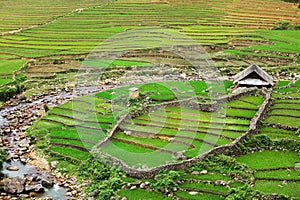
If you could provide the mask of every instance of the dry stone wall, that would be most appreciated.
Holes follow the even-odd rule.
[[[159,166],[149,169],[139,169],[129,166],[125,162],[99,150],[95,150],[98,156],[103,157],[110,163],[118,167],[122,170],[126,172],[129,176],[139,178],[152,178],[162,170],[178,170],[187,168],[187,167],[200,161],[207,157],[209,155],[215,153],[221,154],[228,150],[234,149],[237,144],[243,140],[249,135],[253,133],[257,130],[257,126],[260,121],[263,117],[266,111],[270,107],[271,101],[271,93],[267,91],[258,90],[257,88],[252,88],[243,91],[236,94],[231,94],[220,98],[214,99],[213,104],[224,103],[228,101],[232,101],[247,95],[251,95],[259,93],[264,95],[265,99],[257,112],[251,121],[249,128],[245,133],[235,140],[230,144],[228,144],[214,148],[207,152],[193,158],[181,161],[174,163],[167,164]],[[150,106],[138,109],[137,111],[131,114],[128,114],[119,120],[119,121],[110,133],[108,137],[104,141],[96,146],[101,147],[108,143],[120,129],[120,125],[130,118],[135,117],[147,112],[151,109],[158,109],[167,106],[178,106],[181,102],[175,101],[173,102],[163,103],[159,105]],[[208,104],[199,104],[200,108],[204,110],[208,109],[215,106],[210,106],[210,108]],[[190,99],[184,101],[185,103],[192,100]]]

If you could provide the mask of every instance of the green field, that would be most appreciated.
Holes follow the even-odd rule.
[[[299,197],[300,195],[299,191],[300,185],[299,176],[300,172],[294,169],[295,164],[300,162],[300,159],[296,152],[286,151],[269,151],[265,150],[267,151],[257,152],[240,157],[236,160],[245,164],[256,171],[253,176],[256,178],[255,189],[260,190],[267,193],[276,193],[294,197]],[[286,183],[282,182],[286,181]]]
[[[79,1],[70,5],[69,1],[46,1],[42,4],[32,0],[26,1],[19,0],[13,3],[3,3],[0,14],[1,23],[0,30],[3,34],[0,38],[0,59],[6,62],[12,59],[17,60],[23,58],[25,63],[31,59],[42,60],[49,64],[55,59],[64,60],[75,58],[80,54],[85,55],[93,50],[103,42],[119,33],[138,28],[165,28],[182,34],[178,39],[179,43],[185,44],[186,37],[192,39],[193,43],[203,45],[208,48],[217,46],[221,50],[211,53],[210,55],[222,73],[233,72],[238,72],[240,67],[244,67],[251,63],[256,63],[264,67],[269,71],[281,71],[280,64],[274,59],[282,59],[287,69],[296,70],[297,63],[293,61],[298,50],[299,42],[296,31],[290,30],[286,31],[262,30],[269,29],[275,26],[278,20],[284,20],[296,25],[300,23],[296,20],[298,15],[296,6],[279,0],[269,0],[262,6],[258,0],[251,0],[251,8],[244,10],[245,2],[240,0],[233,2],[229,0],[221,1],[191,1],[182,3],[178,1],[163,2],[155,1],[127,1],[99,2],[91,0]],[[154,34],[145,30],[139,37],[143,41],[143,45],[156,46],[170,37],[162,30],[160,34]],[[135,56],[129,55],[125,59],[137,59],[141,61],[153,63],[161,63],[162,59],[167,57],[167,52],[153,52],[150,57],[143,52],[136,52]],[[41,77],[52,77],[48,72],[58,67],[49,65],[43,73],[35,74]],[[129,39],[126,47],[141,44],[139,40]],[[108,42],[114,44],[122,43],[122,39],[117,36]],[[177,58],[164,59],[164,63],[180,63]],[[6,75],[5,80],[1,81],[2,85],[12,80],[11,75]],[[13,69],[19,69],[23,64],[15,64]],[[226,58],[222,58],[218,55],[229,54]],[[229,46],[235,46],[235,50],[228,50]],[[262,56],[272,59],[257,59]],[[34,70],[28,70],[29,77]],[[31,13],[26,12],[30,6]],[[15,32],[9,32],[19,29],[23,30]],[[137,63],[129,63],[134,66]]]
[[[299,148],[300,136],[300,82],[299,78],[300,54],[300,4],[293,0],[187,0],[120,0],[106,1],[84,0],[75,1],[65,0],[26,0],[0,1],[0,107],[8,100],[8,105],[15,106],[25,95],[32,102],[41,95],[53,96],[57,92],[69,92],[78,86],[99,86],[100,92],[75,98],[57,106],[44,105],[46,113],[27,127],[26,136],[36,138],[34,149],[49,161],[59,161],[58,167],[52,172],[60,171],[62,175],[77,176],[85,194],[84,198],[74,195],[74,199],[86,199],[96,192],[95,199],[180,199],[210,200],[227,199],[274,199],[278,193],[277,199],[300,198]],[[235,93],[232,77],[253,63],[257,64],[274,78],[275,86],[267,90],[263,89],[255,94],[246,94],[231,101],[215,104],[216,99]],[[100,152],[127,165],[132,170],[149,170],[158,166],[179,163],[206,153],[213,149],[225,146],[227,150],[211,154],[203,159],[178,170],[161,171],[152,177],[136,178],[122,171],[117,164],[107,165],[108,161]],[[256,125],[256,130],[249,130],[249,126],[266,99],[262,91],[271,93],[270,105]],[[130,90],[135,86],[138,90],[138,98],[132,98]],[[233,147],[228,147],[246,133],[250,134]],[[6,194],[1,189],[0,199]],[[124,116],[128,117],[116,126]]]

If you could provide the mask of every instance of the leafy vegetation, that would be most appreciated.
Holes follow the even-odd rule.
[[[91,184],[86,189],[89,196],[93,193],[96,199],[126,198],[135,199],[273,199],[272,193],[278,193],[277,199],[300,198],[299,172],[293,168],[300,163],[298,153],[300,149],[299,139],[300,123],[299,98],[300,82],[298,78],[300,60],[299,55],[299,6],[295,0],[267,0],[263,2],[259,0],[243,1],[239,0],[207,1],[202,0],[192,1],[140,1],[124,0],[99,2],[94,0],[74,1],[53,1],[17,0],[13,2],[5,1],[0,7],[0,101],[6,101],[24,92],[29,97],[52,91],[68,90],[73,88],[81,70],[92,76],[97,76],[97,83],[104,87],[112,85],[116,86],[120,77],[133,69],[155,77],[157,73],[152,67],[159,66],[176,70],[188,80],[180,81],[151,82],[133,86],[138,87],[139,97],[135,99],[129,97],[128,91],[132,86],[123,86],[103,91],[90,96],[80,97],[54,108],[45,104],[46,115],[34,122],[27,134],[37,138],[36,148],[43,149],[47,154],[50,161],[59,160],[60,171],[75,175]],[[176,46],[177,42],[181,45],[193,46],[202,45],[205,59],[212,58],[216,66],[213,77],[224,75],[232,76],[252,63],[256,63],[276,78],[290,76],[290,80],[278,80],[272,92],[272,103],[268,112],[259,123],[257,130],[233,147],[228,147],[223,154],[214,154],[182,170],[162,171],[154,177],[146,180],[131,178],[115,166],[105,165],[107,159],[91,156],[95,146],[105,139],[120,118],[130,112],[133,117],[123,123],[118,131],[100,150],[123,161],[133,168],[146,170],[159,165],[173,163],[200,155],[216,147],[230,144],[245,133],[264,99],[261,95],[245,96],[222,105],[213,112],[202,111],[185,103],[160,108],[153,110],[149,107],[163,103],[195,97],[190,103],[194,105],[204,104],[210,105],[212,96],[219,97],[231,93],[232,81],[224,80],[219,83],[192,79],[190,75],[197,74],[194,66],[178,55],[158,47],[163,44]],[[126,49],[114,59],[100,56]],[[135,116],[137,109],[147,108],[140,116]],[[1,150],[0,155],[0,165],[7,158]],[[203,78],[210,74],[200,67]],[[137,49],[141,44],[149,47],[149,49]],[[89,79],[83,79],[87,83],[93,84]],[[169,70],[162,75],[169,76]],[[98,71],[103,72],[100,77]],[[147,185],[140,185],[146,181]]]

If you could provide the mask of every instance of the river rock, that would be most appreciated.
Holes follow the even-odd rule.
[[[19,143],[19,147],[24,148],[28,148],[29,146],[29,141],[25,139],[21,140]]]
[[[101,190],[98,189],[94,190],[91,194],[91,196],[95,197],[101,192],[99,191]]]
[[[207,174],[209,172],[207,170],[203,170],[199,173],[201,174],[204,175],[202,174]]]
[[[145,183],[141,183],[140,186],[141,189],[144,189],[146,187]]]
[[[9,166],[8,165],[7,170],[12,171],[18,171],[20,169],[18,167],[14,166]]]
[[[26,199],[30,197],[28,194],[21,194],[18,196],[22,198],[20,199]]]
[[[25,191],[29,191],[40,192],[44,190],[44,186],[43,188],[42,184],[34,182],[27,182],[25,185]]]
[[[216,185],[226,185],[226,182],[222,180],[217,180],[213,183]]]
[[[48,179],[44,179],[43,181],[42,179],[42,185],[47,188],[49,188],[53,187],[54,183],[53,181]]]
[[[293,168],[297,171],[300,171],[300,163],[296,163],[295,167]]]
[[[53,161],[50,163],[51,169],[56,168],[56,167],[59,162],[57,161]]]
[[[192,195],[197,195],[199,193],[195,191],[190,191],[189,194]]]
[[[133,190],[137,188],[135,185],[131,187],[130,190]]]
[[[22,193],[24,190],[24,180],[22,178],[18,177],[13,177],[15,178],[6,178],[4,181],[4,191],[9,193],[14,194]]]

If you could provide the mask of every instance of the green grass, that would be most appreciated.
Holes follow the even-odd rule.
[[[289,87],[287,88],[283,88],[275,89],[274,92],[283,93],[294,92],[298,89],[294,88],[291,88]]]
[[[253,118],[256,113],[256,111],[249,110],[245,110],[237,109],[229,108],[226,110],[226,114],[227,116],[236,117],[242,117],[249,118],[249,119]]]
[[[286,130],[277,128],[269,127],[263,127],[259,129],[259,134],[264,134],[266,135],[273,140],[288,139],[300,140],[299,139],[299,135],[297,134],[293,131]]]
[[[288,184],[282,184],[282,181],[270,181],[258,180],[257,182],[256,180],[255,186],[254,188],[263,192],[271,194],[276,193],[290,196],[295,197],[300,197],[300,189],[299,191],[300,186],[300,182],[288,182]],[[281,185],[282,187],[278,186]]]
[[[52,146],[51,149],[53,152],[61,153],[60,154],[75,158],[76,159],[82,160],[86,160],[89,157],[90,153],[81,151],[79,150],[66,147],[62,147]]]
[[[254,172],[254,176],[261,179],[268,178],[274,178],[281,179],[282,181],[268,180],[256,180],[254,188],[260,191],[267,193],[274,193],[286,195],[294,197],[300,197],[299,189],[300,187],[300,182],[292,182],[288,180],[300,180],[299,177],[300,173],[294,169],[295,164],[300,162],[297,152],[289,151],[275,151],[265,150],[261,152],[256,152],[242,156],[236,158],[237,161],[247,165],[251,168],[255,170],[264,169],[289,168],[291,170],[286,170],[258,171]],[[287,184],[284,184],[282,180],[287,180]]]
[[[300,162],[300,158],[298,157],[297,152],[287,151],[275,151],[265,150],[265,151],[248,154],[237,158],[237,162],[238,161],[247,165],[251,168],[256,169],[279,168],[282,167],[292,167],[294,166],[296,162]]]
[[[227,181],[231,180],[231,177],[226,175],[215,173],[208,173],[210,174],[206,174],[198,175],[190,174],[182,175],[181,178],[186,179],[191,179],[204,180],[202,181],[207,180],[214,181],[218,180],[222,180]]]
[[[296,30],[282,30],[278,31],[270,30],[261,30],[257,33],[273,42],[273,44],[269,45],[252,46],[251,48],[255,50],[264,50],[276,52],[279,48],[281,52],[288,52],[297,53],[299,49],[299,43],[300,41],[298,35],[298,31]]]
[[[290,85],[290,81],[288,80],[279,80],[276,84],[275,86],[278,87],[283,87],[288,85],[289,83]]]
[[[246,97],[242,97],[241,100],[243,100],[254,103],[254,104],[258,105],[262,104],[262,103],[264,100],[265,99],[261,96],[244,96]]]
[[[285,180],[300,180],[300,172],[295,170],[292,168],[289,170],[282,170],[270,171],[256,172],[254,176],[258,178],[277,178]]]
[[[117,141],[113,141],[101,148],[102,151],[107,153],[117,158],[122,160],[126,163],[131,166],[137,166],[141,167],[141,166],[145,165],[149,167],[152,167],[160,165],[165,164],[166,161],[172,162],[175,159],[170,154],[162,152],[156,151],[151,150],[137,146],[132,147],[134,146]]]
[[[284,115],[297,116],[295,117],[300,116],[300,110],[296,110],[295,108],[295,110],[281,109],[275,109],[277,110],[273,110],[268,114],[280,114]]]
[[[181,189],[182,188],[188,189],[187,188],[192,190],[193,189],[198,190],[196,189],[211,191],[225,193],[225,194],[229,191],[226,187],[222,186],[218,186],[213,184],[201,183],[196,183],[186,182],[180,185]]]
[[[118,66],[150,66],[153,64],[146,62],[137,61],[121,60],[98,60],[88,59],[84,61],[83,60],[82,64],[94,67],[105,68],[112,68]]]
[[[236,138],[240,136],[247,131],[250,121],[249,119],[243,119],[235,118],[237,113],[231,113],[233,117],[228,117],[225,119],[221,119],[218,113],[205,112],[200,110],[181,107],[171,106],[143,114],[123,124],[122,127],[123,131],[117,133],[114,137],[116,139],[102,148],[103,151],[122,160],[130,165],[135,164],[134,155],[140,155],[144,154],[148,157],[147,164],[151,160],[156,160],[157,153],[163,153],[151,150],[152,147],[162,150],[168,150],[174,152],[184,151],[184,155],[190,158],[194,157],[206,152],[214,147],[214,145],[219,146],[231,143]],[[149,85],[143,85],[144,91],[152,91],[157,92],[156,88],[167,93],[168,89],[161,85],[152,83]],[[260,96],[242,97],[251,102],[260,103],[264,99]],[[257,111],[237,110],[244,116],[252,118]],[[177,161],[170,154],[166,161]],[[142,165],[145,161],[145,157],[138,160]],[[240,100],[229,102],[233,105]],[[130,132],[130,136],[125,135],[125,131]],[[152,166],[162,159],[150,164]],[[117,139],[121,139],[126,141],[117,141]],[[257,109],[257,106],[250,104]],[[171,142],[173,137],[175,142]],[[123,95],[123,91],[119,94]],[[135,143],[130,144],[131,141]]]
[[[268,118],[264,121],[271,123],[286,125],[296,127],[300,127],[300,119],[298,118],[289,117],[281,116],[272,116]]]
[[[203,193],[199,193],[195,195],[192,195],[188,193],[190,192],[181,191],[177,191],[176,193],[175,191],[175,195],[180,198],[184,199],[195,200],[218,200],[225,199],[221,196],[220,196],[212,194]]]
[[[50,136],[50,142],[65,144],[65,147],[52,146],[51,151],[59,153],[78,159],[86,159],[88,154],[89,153],[71,147],[67,147],[68,144],[91,149],[94,145],[102,140],[106,137],[107,131],[111,129],[115,121],[110,110],[110,104],[107,104],[103,99],[92,96],[86,96],[84,97],[80,97],[54,108],[51,108],[47,114],[39,121],[35,122],[31,129],[30,133],[38,138],[38,143],[42,145],[47,142],[48,138],[44,136]],[[98,127],[98,130],[94,129]],[[54,120],[56,121],[49,121]],[[84,120],[86,121],[79,121]]]
[[[127,190],[120,190],[118,193],[120,196],[125,197],[128,199],[137,200],[142,200],[146,199],[153,200],[170,200],[173,198],[170,198],[160,193],[151,191],[153,192],[151,192],[146,190],[139,189],[131,190],[125,189]]]

